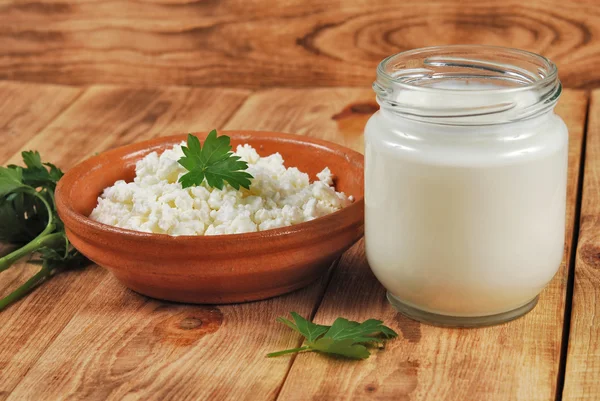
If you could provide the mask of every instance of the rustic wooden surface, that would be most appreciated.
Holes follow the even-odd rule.
[[[566,246],[562,266],[552,282],[544,291],[538,306],[524,317],[508,324],[479,329],[448,329],[419,324],[396,313],[385,298],[385,291],[367,266],[362,242],[344,256],[335,272],[314,319],[320,323],[332,322],[337,316],[351,316],[357,320],[365,320],[374,315],[389,323],[401,334],[400,340],[389,343],[386,348],[364,364],[351,364],[323,359],[316,355],[297,357],[282,391],[281,399],[292,399],[300,390],[311,399],[331,399],[337,397],[349,400],[358,399],[455,400],[549,400],[555,397],[558,382],[567,279],[574,223],[581,149],[587,105],[586,93],[569,91],[565,94],[557,110],[569,127],[570,137],[568,198]]]
[[[569,186],[566,247],[563,265],[532,313],[514,322],[491,328],[472,330],[441,329],[415,323],[396,314],[384,299],[384,292],[366,266],[362,241],[347,252],[330,274],[301,291],[266,301],[217,307],[172,304],[149,299],[127,290],[108,273],[97,266],[61,274],[0,315],[0,400],[171,400],[294,400],[363,399],[394,400],[558,400],[567,399],[596,399],[599,393],[600,333],[593,303],[598,293],[598,277],[594,276],[598,255],[597,163],[600,104],[597,92],[588,114],[588,93],[566,89],[557,110],[570,127]],[[243,89],[166,87],[154,89],[104,85],[81,88],[0,81],[0,163],[18,162],[20,149],[38,149],[43,157],[66,169],[90,154],[153,136],[213,128],[236,129],[270,129],[325,138],[362,151],[362,129],[370,114],[377,109],[371,90],[358,88],[269,89],[253,92]],[[327,324],[340,314],[356,320],[379,317],[401,334],[399,338],[364,362],[344,362],[313,354],[266,359],[266,352],[296,346],[301,339],[274,320],[293,310]],[[572,316],[568,289],[571,255],[577,231],[581,147],[589,113],[586,170]],[[0,293],[8,292],[24,281],[33,268],[24,263],[0,274]]]
[[[0,6],[0,79],[75,85],[106,83],[145,85],[175,85],[220,86],[255,88],[273,86],[351,86],[368,87],[373,79],[376,64],[384,57],[402,50],[441,44],[481,43],[522,48],[544,54],[557,62],[566,87],[588,88],[600,86],[600,3],[596,0],[431,0],[408,0],[391,2],[386,0],[288,0],[275,2],[238,0],[121,0],[111,1],[35,0],[30,1],[2,0]]]
[[[600,399],[600,206],[600,91],[594,91],[591,97],[588,136],[585,158],[584,184],[581,208],[580,228],[576,254],[572,311],[566,369],[565,390],[565,401]]]

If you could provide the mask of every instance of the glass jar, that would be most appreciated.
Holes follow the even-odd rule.
[[[387,58],[379,64],[374,88],[381,109],[369,119],[365,129],[365,234],[367,259],[375,275],[388,291],[388,299],[397,310],[411,318],[433,324],[466,327],[501,323],[525,314],[535,306],[540,292],[556,273],[561,263],[564,245],[568,143],[567,127],[553,110],[561,92],[556,66],[545,57],[515,49],[469,45],[425,48],[401,53]]]

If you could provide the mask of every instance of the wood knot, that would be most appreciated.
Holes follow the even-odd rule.
[[[582,261],[589,267],[595,269],[600,269],[600,247],[591,243],[586,243],[579,249],[579,253]]]
[[[345,135],[358,136],[363,134],[363,131],[366,124],[371,115],[379,109],[379,106],[374,102],[363,102],[361,103],[355,103],[348,105],[340,112],[332,116],[332,120],[336,121],[339,131]]]
[[[161,321],[154,329],[154,334],[163,342],[168,342],[176,345],[183,346],[190,345],[205,335],[213,333],[217,331],[223,322],[223,316],[221,312],[218,308],[212,307],[173,306],[166,308],[174,312],[171,316]],[[175,307],[175,311],[171,310]]]
[[[172,103],[168,101],[159,101],[154,104],[151,107],[148,111],[144,116],[141,122],[149,124],[153,124],[171,108]]]
[[[354,104],[350,106],[350,110],[352,113],[361,114],[366,114],[370,116],[374,113],[379,110],[379,107],[377,103],[373,102],[369,102],[365,103],[360,103]]]
[[[199,319],[195,317],[187,317],[180,322],[179,327],[184,330],[191,330],[196,329],[202,326],[203,322]]]
[[[414,320],[408,318],[401,314],[397,314],[396,321],[401,332],[403,337],[410,343],[418,343],[422,337],[421,328],[421,324]]]
[[[419,362],[415,360],[404,360],[395,362],[389,361],[385,364],[398,363],[397,369],[391,369],[386,373],[374,376],[369,374],[360,385],[363,392],[363,398],[372,399],[384,398],[387,399],[390,394],[393,394],[393,399],[399,401],[407,401],[411,399],[411,393],[418,387],[418,374]]]
[[[377,386],[374,384],[370,384],[365,387],[365,391],[368,393],[373,393],[377,391]]]
[[[420,364],[418,360],[408,360],[401,363],[400,366],[406,369],[412,373],[414,373],[416,374],[418,369],[420,366]]]
[[[357,103],[351,104],[347,106],[340,112],[332,116],[332,119],[337,121],[342,119],[355,117],[360,116],[365,116],[369,117],[374,113],[379,110],[378,104],[374,102],[364,102],[362,103]]]

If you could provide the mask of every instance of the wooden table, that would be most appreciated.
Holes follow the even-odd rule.
[[[98,265],[58,275],[17,304],[0,314],[0,400],[327,400],[331,399],[424,400],[600,400],[600,153],[600,91],[565,90],[557,108],[570,130],[567,230],[564,258],[558,274],[544,291],[537,307],[523,318],[504,325],[480,329],[443,329],[420,324],[398,315],[386,301],[384,290],[366,265],[362,239],[320,280],[300,291],[266,301],[226,306],[193,306],[156,301],[129,291]],[[241,89],[166,87],[152,89],[109,85],[81,87],[2,81],[0,85],[0,164],[20,162],[20,150],[37,149],[45,159],[66,169],[96,152],[156,136],[211,128],[275,130],[323,138],[363,151],[362,126],[377,106],[370,88],[275,88],[254,91]],[[379,317],[401,335],[363,362],[341,361],[314,354],[266,359],[266,352],[298,346],[301,338],[274,320],[294,310],[318,322],[329,324],[339,315],[356,320]],[[23,263],[0,274],[0,293],[7,293],[22,283],[35,268]]]

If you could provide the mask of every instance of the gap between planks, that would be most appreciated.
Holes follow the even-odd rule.
[[[580,153],[580,161],[578,182],[576,200],[573,231],[571,241],[571,252],[568,264],[568,271],[565,306],[561,349],[555,400],[560,401],[563,399],[563,393],[566,376],[566,366],[568,354],[568,348],[572,315],[572,310],[574,290],[574,281],[575,269],[580,230],[580,222],[584,181],[587,143],[589,124],[591,109],[591,93],[586,90],[587,98],[586,111],[582,141]]]
[[[600,194],[600,91],[596,90],[591,94],[586,153],[586,158],[581,206],[580,229],[575,264],[573,286],[572,313],[567,352],[565,382],[561,400],[570,401],[597,400],[600,396],[600,382],[598,378],[600,374],[600,316],[598,312],[600,296],[600,262],[600,211],[598,199]]]
[[[318,309],[324,298],[326,292],[333,277],[333,273],[338,266],[341,260],[341,257],[334,262],[329,270],[328,270],[326,279],[321,291],[308,317],[308,321],[313,321]],[[278,399],[281,392],[293,365],[299,353],[295,353],[290,357],[290,361],[286,372],[277,390],[275,395],[274,400]],[[304,337],[300,336],[294,348],[300,348],[304,342]]]

